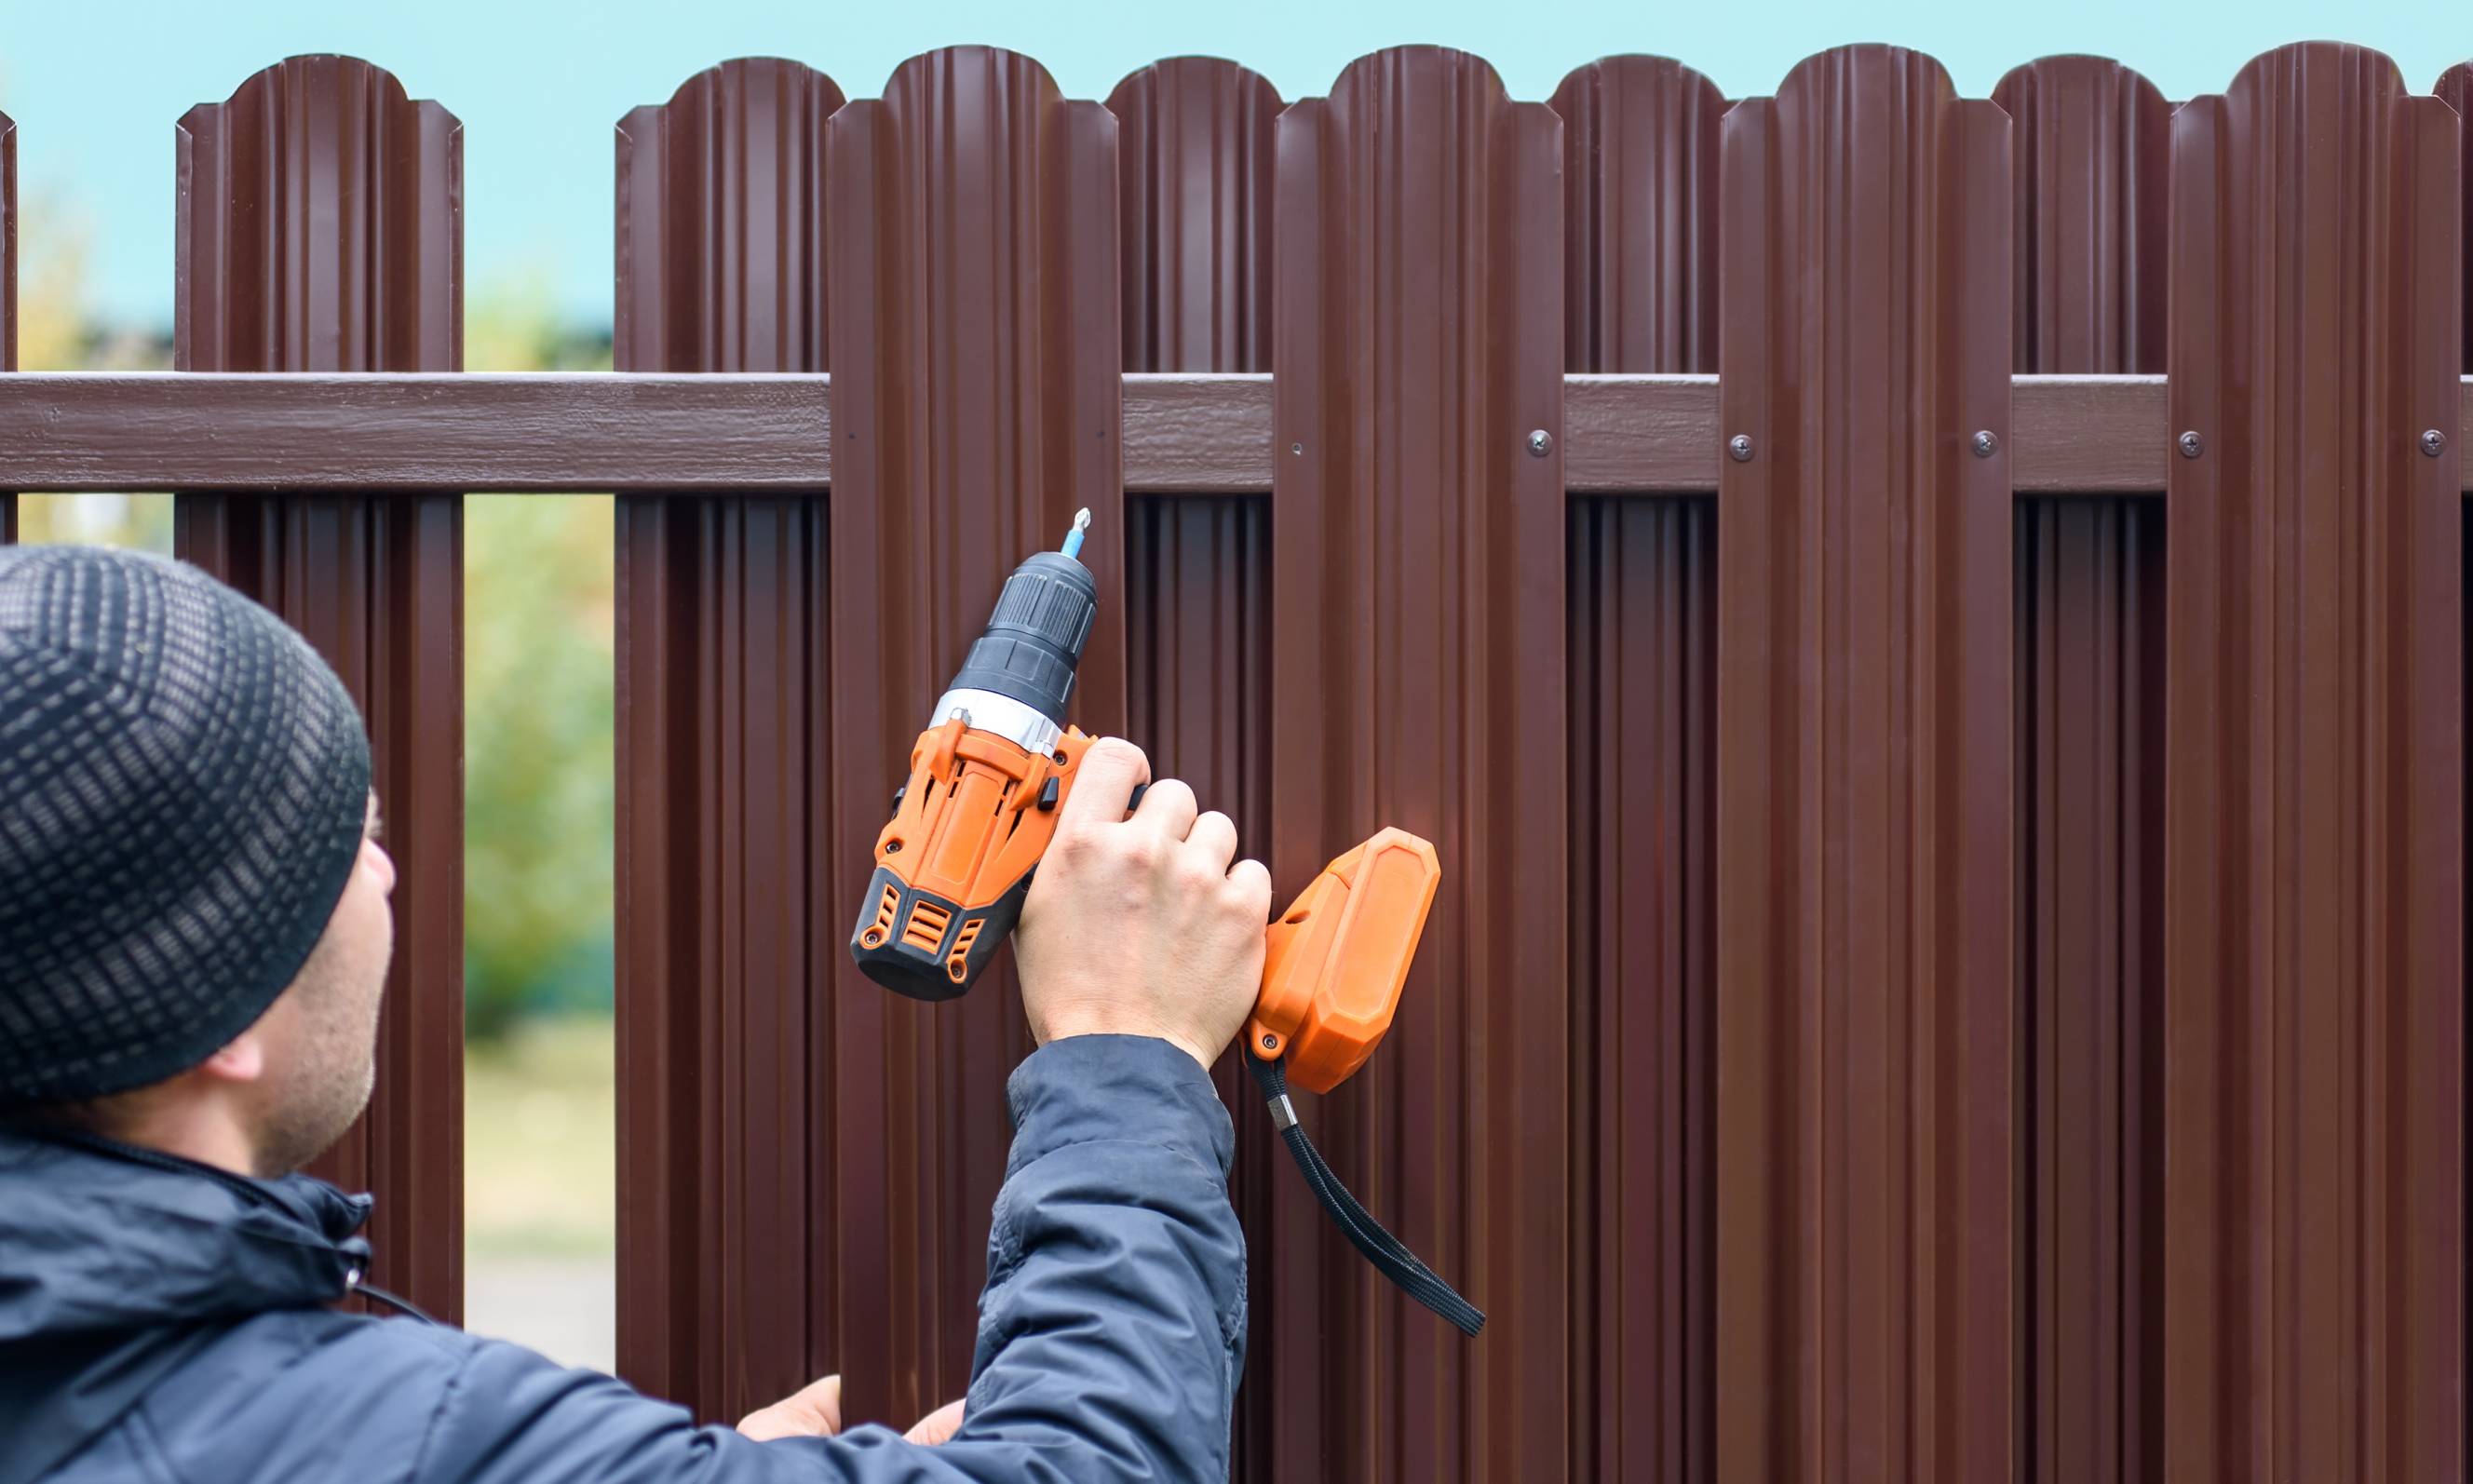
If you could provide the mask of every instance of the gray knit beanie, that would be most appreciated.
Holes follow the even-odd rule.
[[[280,619],[193,567],[153,557],[82,546],[0,547],[0,1106],[88,1099],[149,1085],[197,1065],[253,1022],[291,982],[321,937],[350,876],[364,831],[371,761],[362,722],[336,674]]]

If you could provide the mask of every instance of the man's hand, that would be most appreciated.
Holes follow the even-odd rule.
[[[1032,886],[1015,940],[1025,1015],[1040,1043],[1088,1033],[1160,1037],[1183,1048],[1207,1069],[1240,1028],[1259,993],[1271,895],[1269,874],[1258,860],[1236,861],[1236,826],[1222,812],[1198,813],[1192,789],[1174,778],[1154,782],[1130,819],[1123,803],[1150,773],[1145,755],[1129,743],[1109,737],[1088,750]]]
[[[789,1437],[830,1437],[842,1430],[841,1376],[837,1374],[826,1376],[779,1402],[751,1413],[737,1424],[737,1431],[758,1442]],[[962,1424],[965,1402],[956,1400],[941,1406],[912,1425],[903,1435],[911,1442],[935,1446],[948,1441]]]

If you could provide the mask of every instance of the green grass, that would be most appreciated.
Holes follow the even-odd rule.
[[[573,1016],[519,1021],[504,1039],[468,1046],[466,1072],[466,1209],[468,1251],[477,1255],[603,1256],[614,1250],[614,1107],[612,1030],[606,1016]]]

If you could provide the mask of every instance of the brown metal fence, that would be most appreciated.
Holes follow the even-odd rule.
[[[2414,97],[2384,56],[2317,43],[2272,52],[2180,108],[2111,60],[2048,58],[1969,101],[1920,53],[1843,47],[1737,105],[1675,61],[1609,58],[1524,103],[1477,57],[1429,47],[1377,53],[1294,104],[1233,62],[1164,61],[1082,103],[1023,56],[964,47],[914,59],[867,101],[792,61],[727,62],[619,124],[615,376],[432,376],[460,365],[460,130],[365,62],[295,58],[181,121],[180,374],[12,376],[0,389],[0,489],[177,489],[182,550],[275,603],[335,658],[368,708],[407,866],[379,1103],[329,1171],[381,1193],[380,1276],[452,1312],[460,1286],[460,489],[618,490],[620,1354],[626,1376],[722,1419],[836,1368],[859,1415],[904,1419],[963,1386],[1010,1064],[1028,1048],[1009,981],[933,1011],[875,991],[841,951],[848,905],[908,738],[1010,563],[1090,504],[1104,616],[1085,665],[1083,726],[1128,732],[1230,811],[1286,885],[1381,822],[1434,837],[1447,880],[1396,1031],[1368,1070],[1307,1115],[1365,1199],[1494,1316],[1467,1345],[1386,1291],[1324,1225],[1231,1080],[1255,1310],[1238,1467],[1247,1479],[1991,1480],[2464,1477],[2463,442],[2468,423],[2463,67]]]

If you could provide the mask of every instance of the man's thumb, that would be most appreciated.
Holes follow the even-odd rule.
[[[945,1443],[957,1431],[963,1421],[966,1400],[958,1400],[939,1407],[914,1424],[903,1436],[910,1442],[933,1446]]]

